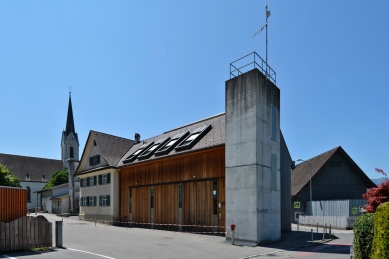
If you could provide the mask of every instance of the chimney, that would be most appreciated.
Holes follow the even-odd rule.
[[[135,139],[135,143],[137,143],[135,144],[140,143],[140,134],[139,133],[135,133],[135,138],[134,136]]]

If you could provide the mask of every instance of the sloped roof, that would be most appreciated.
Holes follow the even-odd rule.
[[[340,145],[337,147],[332,149],[308,160],[306,160],[308,163],[304,162],[299,164],[291,173],[291,182],[292,186],[291,189],[292,195],[297,195],[301,190],[305,186],[309,183],[310,177],[310,169],[309,164],[311,165],[312,169],[312,177],[314,177],[330,158],[338,151],[342,152],[343,155],[356,167],[358,172],[364,177],[367,183],[367,187],[374,187],[375,185],[351,158],[343,149]]]
[[[90,130],[90,133],[94,138],[100,150],[100,154],[106,161],[110,166],[116,166],[123,155],[136,143],[132,140],[95,131]]]
[[[26,181],[26,175],[28,174],[30,178],[30,181],[35,181],[42,182],[42,176],[44,175],[46,179],[45,183],[46,182],[50,181],[54,172],[58,170],[62,170],[64,168],[62,160],[58,160],[42,158],[31,157],[15,155],[7,154],[0,154],[0,163],[4,165],[15,175],[22,181]]]
[[[120,160],[118,164],[118,167],[130,165],[152,160],[163,158],[168,156],[172,156],[209,148],[224,145],[225,143],[225,113],[221,113],[205,119],[180,127],[173,129],[162,134],[151,138],[146,139],[136,144],[129,150],[125,154]],[[173,150],[169,153],[165,155],[156,156],[153,154],[150,158],[140,161],[137,159],[132,162],[128,164],[122,164],[125,159],[136,151],[145,143],[155,142],[161,139],[174,136],[177,134],[188,131],[191,132],[200,127],[210,125],[211,125],[212,129],[203,137],[191,148],[187,150],[179,151]]]

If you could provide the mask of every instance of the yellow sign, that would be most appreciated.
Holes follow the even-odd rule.
[[[300,202],[294,202],[294,208],[300,208]]]
[[[358,214],[358,208],[357,207],[353,207],[352,210],[352,214]]]

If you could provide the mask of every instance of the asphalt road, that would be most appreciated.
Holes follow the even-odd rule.
[[[147,229],[118,227],[92,223],[79,220],[75,218],[64,218],[63,235],[63,248],[55,248],[43,253],[36,253],[30,252],[6,254],[2,258],[53,258],[64,259],[73,258],[97,259],[105,258],[114,259],[137,258],[252,258],[260,257],[265,258],[273,257],[278,258],[316,258],[320,259],[331,258],[349,258],[349,246],[352,242],[353,236],[352,231],[333,230],[337,238],[327,243],[321,244],[322,234],[314,234],[314,242],[318,245],[310,246],[311,237],[310,228],[300,227],[300,232],[294,231],[284,236],[282,241],[265,246],[252,247],[243,245],[232,245],[223,237]],[[52,222],[62,219],[56,216],[44,214]]]

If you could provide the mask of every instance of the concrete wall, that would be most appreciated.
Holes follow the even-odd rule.
[[[292,160],[285,141],[281,132],[280,155],[280,170],[281,180],[280,178],[281,184],[281,231],[284,232],[291,231],[292,216],[290,216],[292,213],[292,207],[290,202],[291,198],[291,170]]]
[[[280,165],[280,90],[270,82],[267,82],[257,68],[232,79],[226,81],[226,227],[232,223],[236,224],[235,239],[240,240],[250,241],[260,244],[280,240],[281,236]],[[272,105],[276,106],[277,112],[275,118],[276,122],[275,139],[271,137],[272,117]],[[274,162],[275,168],[272,172],[272,155],[276,156]]]

